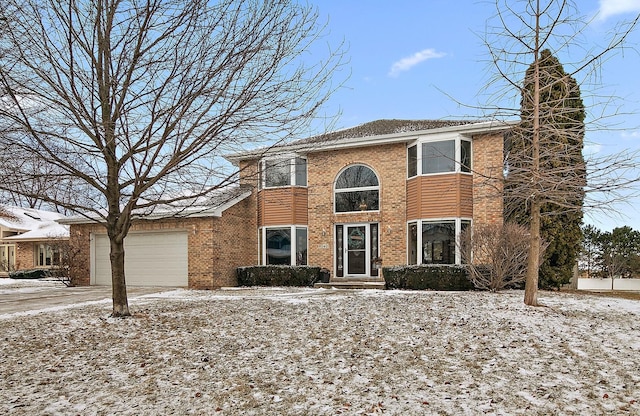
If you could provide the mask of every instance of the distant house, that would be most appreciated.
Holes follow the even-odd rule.
[[[61,257],[59,241],[69,241],[69,227],[58,223],[57,221],[66,218],[61,214],[40,210],[2,205],[0,211],[0,277],[6,277],[10,271],[52,267],[59,265]]]
[[[137,284],[175,284],[197,288],[214,288],[236,284],[235,267],[255,264],[312,265],[329,269],[332,282],[366,281],[383,282],[381,267],[410,264],[457,264],[461,261],[457,243],[462,230],[475,225],[502,222],[501,180],[504,164],[503,152],[504,134],[511,126],[503,123],[436,120],[380,120],[353,128],[297,141],[287,145],[227,155],[227,159],[240,168],[241,193],[220,205],[213,202],[209,212],[170,218],[150,218],[134,221],[131,235],[125,240],[127,281]],[[80,284],[108,284],[108,242],[101,226],[79,220],[70,222],[72,235],[82,236],[87,252],[77,272]],[[159,276],[172,276],[165,281]]]

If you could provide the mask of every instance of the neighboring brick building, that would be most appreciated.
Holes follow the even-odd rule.
[[[66,247],[69,236],[68,227],[59,224],[55,221],[65,218],[62,214],[37,209],[0,205],[0,277],[8,277],[10,271],[36,269],[45,269],[60,266],[62,255],[61,251]]]
[[[209,289],[236,285],[235,269],[239,266],[262,264],[312,265],[329,269],[332,282],[383,281],[380,267],[409,264],[454,264],[460,262],[457,241],[462,230],[474,224],[502,222],[503,135],[510,125],[487,122],[380,120],[354,128],[297,141],[288,145],[228,155],[227,159],[239,166],[241,186],[234,196],[204,212],[198,212],[176,218],[150,218],[134,221],[131,232],[125,240],[127,282],[131,285],[170,285]],[[72,273],[76,284],[109,284],[108,240],[103,227],[83,219],[71,220],[71,240],[82,251]]]

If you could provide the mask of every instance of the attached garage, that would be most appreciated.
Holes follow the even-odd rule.
[[[131,232],[125,239],[125,274],[127,285],[136,286],[188,286],[188,235],[186,230],[170,230],[172,231],[144,232]],[[109,255],[110,249],[108,237],[104,234],[93,234],[91,241],[91,284],[100,285],[111,285],[111,271]]]

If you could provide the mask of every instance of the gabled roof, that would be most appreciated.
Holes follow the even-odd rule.
[[[174,218],[215,217],[220,217],[228,209],[251,195],[251,189],[240,186],[232,186],[220,189],[205,200],[201,200],[185,201],[179,205],[177,204],[158,206],[151,212],[133,211],[133,219],[156,220]],[[88,213],[85,215],[78,215],[60,220],[60,224],[82,224],[99,223],[103,222],[102,217],[94,213]]]
[[[55,238],[69,238],[69,230],[67,226],[60,224],[56,221],[66,218],[64,215],[54,212],[4,205],[1,207],[3,212],[9,215],[0,215],[0,227],[6,230],[20,233],[20,234],[4,238],[3,241],[42,241]]]
[[[479,120],[389,120],[382,119],[370,122],[357,126],[299,140],[287,144],[261,148],[251,151],[241,152],[225,156],[227,160],[236,163],[242,160],[259,158],[264,156],[299,152],[306,153],[353,147],[359,147],[401,142],[409,142],[425,136],[436,136],[440,134],[456,134],[471,135],[503,130],[510,128],[515,122],[506,122]]]

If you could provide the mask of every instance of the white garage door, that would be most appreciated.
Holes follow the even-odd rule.
[[[186,231],[171,231],[169,232],[156,232],[130,233],[125,239],[125,276],[127,285],[136,286],[188,286],[188,237]],[[92,269],[92,283],[98,285],[111,285],[111,270],[109,256],[109,241],[107,235],[93,235],[94,251]]]

